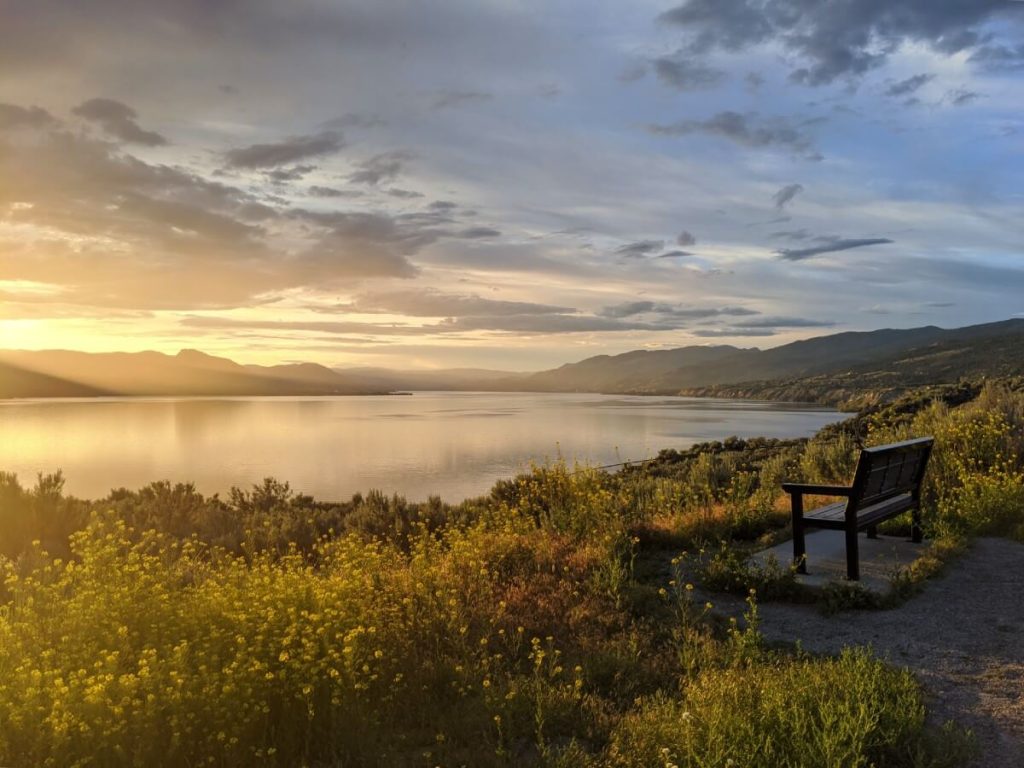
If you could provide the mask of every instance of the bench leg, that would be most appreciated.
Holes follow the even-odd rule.
[[[921,524],[921,513],[919,508],[915,508],[912,512],[912,525],[911,530],[912,542],[917,543],[921,543],[923,539],[923,534]]]
[[[847,576],[849,580],[858,581],[860,576],[859,569],[859,549],[857,532],[856,528],[847,528],[845,532],[847,561]]]
[[[878,534],[877,531],[877,526],[872,525],[872,526],[867,527],[866,531],[867,533],[867,538],[872,539],[877,539]]]
[[[792,513],[793,542],[794,562],[798,573],[806,574],[806,558],[805,531],[803,517],[802,500],[802,496],[798,494],[791,495]]]

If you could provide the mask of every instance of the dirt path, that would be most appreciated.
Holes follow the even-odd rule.
[[[815,607],[775,603],[761,605],[762,633],[769,643],[801,641],[804,650],[832,654],[847,646],[871,645],[879,656],[912,670],[927,689],[931,712],[939,722],[951,719],[975,731],[982,753],[975,765],[987,768],[1021,768],[1024,764],[1024,545],[1001,539],[981,539],[943,574],[927,584],[921,593],[894,611],[852,611],[825,617]],[[740,601],[716,595],[710,597],[719,610],[740,612]]]

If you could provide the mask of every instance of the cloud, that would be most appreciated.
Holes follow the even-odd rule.
[[[808,230],[802,227],[802,229],[794,230],[779,231],[771,233],[769,237],[777,239],[786,239],[794,241],[802,241],[811,239],[815,236]]]
[[[486,102],[494,98],[493,94],[488,92],[471,90],[444,90],[439,92],[431,102],[431,107],[436,110],[463,106],[468,104]]]
[[[614,253],[630,258],[642,258],[654,255],[658,251],[662,250],[664,246],[664,241],[648,240],[644,240],[626,244],[616,249]]]
[[[405,151],[391,151],[376,155],[357,164],[359,170],[349,176],[348,180],[353,183],[370,185],[374,186],[379,184],[383,181],[393,181],[402,173],[405,163],[412,158],[412,153]]]
[[[612,319],[589,315],[548,315],[540,316],[530,315],[490,316],[470,316],[448,319],[438,325],[438,330],[459,331],[498,331],[513,334],[529,333],[534,334],[583,333],[637,331],[659,331],[674,330],[672,328],[656,324]]]
[[[480,239],[497,237],[501,235],[500,231],[491,227],[479,226],[465,229],[458,232],[458,237],[469,239]]]
[[[836,323],[832,321],[822,321],[804,318],[783,316],[767,316],[736,323],[734,327],[748,329],[804,328],[833,327]]]
[[[694,245],[697,243],[697,239],[692,233],[687,230],[683,230],[676,238],[676,244],[682,247],[686,247]]]
[[[302,260],[293,266],[298,270],[304,268],[312,281],[315,274],[347,276],[359,278],[380,277],[410,278],[419,274],[419,269],[410,262],[408,257],[448,234],[437,226],[434,218],[411,215],[388,216],[382,213],[339,211],[322,212],[297,209],[290,212],[291,217],[323,227],[326,231],[315,244],[304,252]]]
[[[969,58],[971,62],[980,64],[986,69],[996,71],[1012,71],[1024,67],[1024,42],[1015,46],[999,45],[984,45],[976,49]]]
[[[397,188],[392,188],[386,191],[388,195],[399,199],[413,199],[420,198],[424,196],[422,193],[414,191]]]
[[[783,210],[788,203],[792,202],[797,195],[804,191],[804,187],[798,183],[794,183],[785,186],[780,189],[773,195],[773,199],[775,207],[779,211]]]
[[[773,44],[794,55],[799,63],[791,73],[791,80],[809,85],[825,85],[839,78],[856,78],[884,64],[890,55],[905,44],[921,44],[947,55],[970,49],[985,40],[980,27],[991,21],[1019,13],[1022,8],[1004,0],[902,0],[890,3],[873,0],[846,0],[841,3],[826,3],[807,0],[689,0],[659,16],[660,21],[684,31],[690,52],[698,54],[716,50],[737,51],[760,45]]]
[[[661,57],[653,61],[654,70],[660,80],[665,84],[678,91],[690,91],[710,88],[721,83],[725,78],[724,72],[690,60],[677,58]]]
[[[624,67],[617,76],[618,80],[623,83],[631,83],[636,82],[642,79],[646,76],[648,69],[646,64],[642,62],[632,62]]]
[[[811,137],[786,119],[763,120],[755,114],[743,114],[733,111],[723,111],[705,120],[682,120],[674,123],[649,125],[648,130],[655,135],[681,136],[698,133],[721,137],[748,147],[783,147],[808,159],[821,160],[821,155],[816,151]]]
[[[697,329],[689,331],[692,335],[703,338],[720,338],[724,337],[728,338],[739,337],[770,337],[777,334],[773,329],[764,329],[738,328],[720,329]]]
[[[804,260],[818,255],[883,244],[890,244],[895,241],[885,238],[815,238],[823,241],[821,245],[800,249],[783,249],[775,251],[781,259],[791,261]]]
[[[363,196],[364,192],[360,190],[345,190],[319,185],[313,185],[308,188],[309,194],[320,197],[329,198],[353,198]]]
[[[885,90],[885,95],[892,97],[905,97],[911,95],[928,83],[935,79],[936,75],[929,73],[922,73],[894,83]]]
[[[316,170],[316,166],[312,165],[299,165],[288,168],[280,168],[271,170],[267,172],[267,178],[276,184],[280,184],[301,179],[310,172]]]
[[[388,124],[386,120],[374,114],[347,113],[338,117],[332,119],[323,124],[323,128],[332,129],[357,128],[361,129],[376,128],[384,126]]]
[[[363,313],[392,313],[419,317],[498,316],[509,316],[567,314],[575,313],[574,308],[530,302],[497,300],[484,298],[477,295],[455,294],[429,289],[365,293],[357,296],[351,304],[343,305],[338,309]]]
[[[278,292],[302,288],[333,290],[371,278],[412,278],[420,272],[410,257],[446,234],[433,219],[347,211],[313,212],[287,208],[286,201],[268,205],[266,197],[174,167],[147,163],[127,154],[117,145],[49,127],[6,134],[0,141],[0,239],[12,232],[0,249],[0,280],[52,282],[63,286],[62,301],[71,304],[136,309],[193,309],[259,305]]]
[[[179,321],[182,326],[190,328],[253,330],[254,329],[299,332],[313,332],[342,335],[353,334],[366,334],[386,336],[413,336],[481,332],[497,332],[507,334],[553,334],[638,331],[668,331],[674,328],[646,323],[625,321],[580,314],[520,315],[511,314],[454,317],[422,325],[405,324],[369,323],[356,321],[274,320],[250,320],[205,316],[188,316]]]
[[[228,166],[237,169],[248,169],[269,168],[312,158],[336,153],[345,146],[344,139],[340,133],[333,131],[328,131],[313,135],[294,136],[279,142],[255,144],[229,150],[223,154]]]
[[[964,89],[955,89],[947,92],[944,99],[954,106],[964,106],[982,97],[981,93]]]
[[[669,318],[693,320],[725,316],[747,316],[758,315],[759,312],[747,308],[730,306],[717,308],[697,308],[663,302],[657,302],[649,301],[631,301],[604,307],[597,314],[604,317],[621,319],[641,315],[653,314]]]
[[[196,315],[191,315],[180,319],[179,324],[183,327],[194,329],[243,330],[267,330],[306,333],[310,332],[343,335],[352,334],[365,334],[395,336],[423,335],[427,333],[436,332],[436,326],[421,326],[405,324],[380,324],[355,321],[275,320],[236,319],[232,318]]]
[[[23,128],[32,128],[37,129],[55,125],[58,121],[47,111],[37,106],[29,107],[23,107],[11,104],[0,103],[0,130]]]
[[[107,98],[92,98],[73,108],[72,113],[89,121],[97,123],[107,133],[125,142],[149,146],[159,146],[168,144],[166,139],[158,133],[142,129],[136,122],[137,114],[132,108],[121,102]]]
[[[682,258],[693,256],[694,254],[688,251],[677,249],[673,249],[656,255],[655,258],[659,259]]]

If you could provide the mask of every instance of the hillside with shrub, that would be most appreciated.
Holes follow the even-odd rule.
[[[930,550],[947,553],[979,533],[1024,539],[1024,394],[990,383],[981,389],[939,388],[871,409],[808,440],[731,440],[675,451],[616,473],[557,463],[496,484],[488,495],[458,504],[413,503],[374,490],[341,503],[318,502],[274,480],[224,496],[204,496],[189,485],[156,484],[90,501],[65,496],[59,472],[28,483],[0,474],[0,764],[15,766],[355,765],[592,766],[961,766],[973,750],[968,734],[929,721],[927,696],[913,677],[856,648],[830,658],[765,647],[758,631],[757,594],[751,594],[745,622],[726,622],[678,576],[653,576],[643,563],[708,546],[740,547],[784,535],[788,517],[778,484],[783,478],[838,483],[849,479],[859,447],[930,433],[937,444],[923,497]]]

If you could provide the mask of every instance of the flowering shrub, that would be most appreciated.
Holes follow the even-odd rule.
[[[947,765],[963,757],[953,736],[929,737],[919,693],[910,678],[858,653],[821,661],[775,654],[759,647],[754,603],[747,629],[720,627],[674,578],[665,591],[633,571],[658,546],[679,549],[703,542],[749,540],[784,526],[787,517],[777,482],[799,471],[840,482],[856,454],[856,442],[840,430],[811,441],[803,453],[791,442],[729,440],[703,453],[666,455],[655,465],[613,473],[558,463],[498,484],[489,496],[452,506],[434,498],[421,505],[373,492],[338,505],[318,502],[272,480],[224,499],[204,497],[189,485],[154,484],[138,492],[119,490],[97,503],[64,497],[61,474],[44,476],[29,490],[7,473],[0,478],[0,766],[479,765],[656,766],[669,765]],[[927,526],[942,542],[980,532],[1024,536],[1024,396],[990,388],[974,401],[953,409],[937,404],[890,422],[876,418],[866,438],[876,444],[921,434],[935,434],[936,446],[925,492]]]

